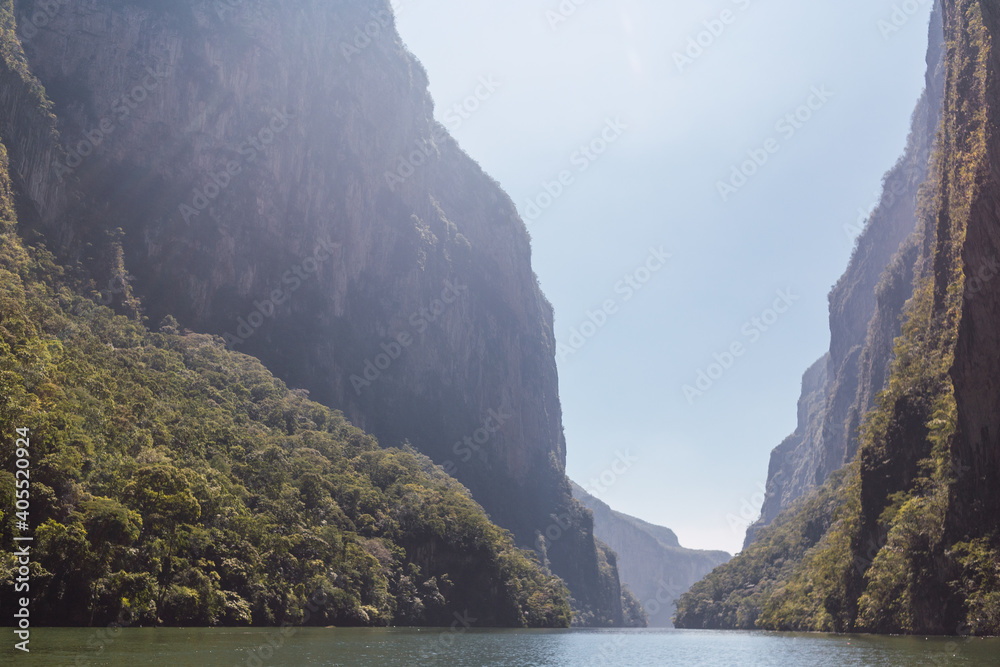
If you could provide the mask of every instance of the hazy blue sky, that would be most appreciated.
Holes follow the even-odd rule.
[[[498,180],[517,204],[533,238],[533,265],[556,312],[556,339],[566,346],[582,342],[572,334],[608,301],[612,313],[602,327],[584,327],[585,345],[558,361],[570,476],[586,487],[603,474],[612,484],[594,491],[614,508],[676,530],[684,547],[740,550],[748,503],[759,509],[771,449],[794,430],[801,375],[829,345],[827,293],[845,269],[854,242],[849,228],[875,204],[881,178],[902,153],[913,109],[922,89],[930,0],[845,0],[822,2],[795,0],[504,0],[397,0],[402,38],[427,68],[439,117],[467,152]],[[686,397],[683,389],[736,342],[744,352],[703,395]],[[764,164],[724,201],[717,184],[751,156]],[[792,293],[773,324],[753,324],[777,301],[779,289]],[[672,256],[659,271],[651,256],[660,247]],[[701,32],[702,54],[692,47],[689,61],[678,60]],[[808,103],[797,121],[777,122]],[[611,469],[620,453],[634,462]],[[452,108],[465,100],[462,115]],[[594,141],[590,155],[580,149]]]

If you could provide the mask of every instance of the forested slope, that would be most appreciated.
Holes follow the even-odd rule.
[[[677,621],[680,626],[936,634],[1000,634],[1000,392],[996,380],[1000,349],[998,259],[1000,251],[1000,55],[995,44],[1000,32],[1000,6],[978,0],[944,0],[947,69],[943,119],[931,165],[932,179],[921,189],[917,231],[882,280],[880,297],[906,273],[905,258],[915,257],[912,296],[906,305],[902,336],[896,341],[889,382],[862,423],[858,456],[817,491],[785,511],[745,551],[694,587],[680,602]]]
[[[0,587],[0,615],[12,619],[16,571],[13,536],[32,535],[29,596],[33,625],[133,624],[233,625],[307,622],[314,625],[449,624],[457,613],[473,617],[480,626],[559,627],[569,624],[568,592],[559,579],[549,576],[488,519],[466,490],[417,452],[380,448],[374,439],[347,423],[341,414],[309,401],[305,392],[291,391],[253,358],[227,350],[219,337],[180,332],[172,317],[150,332],[137,316],[140,306],[121,281],[102,294],[81,287],[43,248],[26,248],[18,234],[6,150],[0,143],[0,439]],[[17,428],[30,430],[30,531],[18,530],[14,513]],[[120,315],[99,302],[116,303]]]
[[[586,512],[571,498],[558,390],[552,308],[537,285],[527,230],[512,200],[435,119],[427,72],[399,38],[390,0],[230,0],[90,0],[83,2],[0,0],[10,51],[35,81],[27,87],[15,71],[0,71],[0,136],[6,143],[21,202],[21,225],[39,236],[60,262],[107,284],[119,245],[131,286],[154,326],[169,314],[191,331],[223,336],[231,348],[258,358],[277,377],[335,410],[388,447],[408,443],[459,479],[497,525],[512,532],[519,547],[533,548],[571,590],[577,623],[618,626],[624,619],[617,573],[599,553]],[[466,458],[455,445],[489,425],[489,439],[478,455]],[[562,531],[557,541],[543,537],[558,516]],[[47,101],[35,95],[37,83],[45,87]]]

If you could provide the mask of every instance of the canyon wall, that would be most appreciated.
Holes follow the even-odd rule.
[[[187,329],[222,336],[231,348],[257,357],[290,385],[305,390],[390,446],[410,443],[464,483],[494,520],[565,579],[575,598],[579,622],[607,625],[623,622],[614,568],[601,567],[589,517],[572,498],[567,478],[550,309],[536,282],[527,232],[511,200],[434,119],[426,71],[400,41],[388,0],[305,1],[289,5],[252,0],[186,1],[128,0],[17,1],[13,7],[28,66],[53,104],[51,117],[33,112],[28,91],[5,87],[1,95],[15,178],[31,196],[26,225],[61,257],[101,284],[128,281],[153,327],[169,314]],[[123,248],[126,276],[115,274],[115,244]]]
[[[758,530],[767,525],[791,503],[823,483],[836,471],[855,457],[858,446],[858,430],[862,417],[869,411],[888,378],[893,341],[900,333],[900,319],[904,303],[913,290],[906,280],[883,284],[883,278],[915,228],[919,187],[928,179],[928,166],[940,118],[944,94],[944,50],[941,6],[936,4],[931,20],[927,58],[926,88],[913,115],[906,152],[884,178],[882,196],[867,220],[861,217],[857,222],[862,225],[848,268],[829,294],[831,342],[828,354],[804,376],[798,428],[795,433],[773,451],[768,473],[767,492],[760,520],[748,529],[747,544],[751,543]],[[847,223],[844,230],[853,231],[856,224]],[[900,269],[913,264],[912,248],[909,260]]]

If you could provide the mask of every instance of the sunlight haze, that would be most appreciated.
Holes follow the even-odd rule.
[[[452,0],[400,0],[397,24],[405,43],[427,69],[437,117],[513,198],[532,235],[534,269],[556,313],[555,332],[563,351],[558,362],[570,477],[618,510],[676,530],[684,547],[740,551],[746,526],[760,508],[769,452],[794,430],[802,373],[825,352],[829,342],[827,293],[846,267],[859,221],[877,202],[881,178],[902,154],[914,105],[923,89],[930,1],[909,3],[917,10],[897,27],[888,23],[900,4],[886,0],[825,3],[750,0],[589,2]],[[702,396],[683,392],[736,342],[746,349]],[[663,248],[672,258],[627,300],[620,283],[645,265],[652,249]],[[717,184],[767,145],[772,151],[748,180],[724,201]],[[773,306],[782,291],[792,303],[766,331],[751,322]],[[610,122],[621,129],[599,156],[580,149],[601,136]],[[808,121],[777,123],[812,102]],[[611,300],[613,313],[588,318]],[[700,35],[705,48],[689,48]],[[614,465],[621,455],[635,463]]]

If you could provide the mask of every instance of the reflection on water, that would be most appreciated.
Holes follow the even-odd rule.
[[[395,667],[418,665],[532,667],[623,667],[684,665],[770,667],[936,667],[948,665],[1000,665],[1000,639],[899,638],[735,632],[648,630],[492,631],[418,629],[283,629],[41,629],[32,631],[30,656],[4,647],[2,664],[84,667],[148,665],[234,667],[292,666]]]

